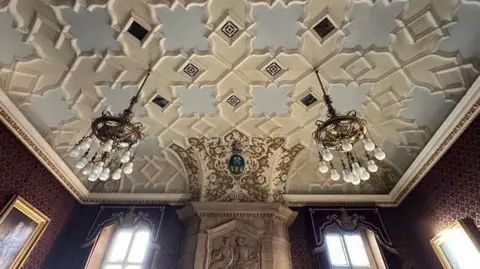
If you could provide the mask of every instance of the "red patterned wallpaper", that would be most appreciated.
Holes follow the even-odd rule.
[[[74,199],[70,194],[36,158],[7,128],[3,123],[0,123],[0,207],[4,207],[16,193],[23,197],[34,206],[49,217],[51,221],[45,232],[28,257],[23,266],[24,269],[36,269],[40,268],[57,235],[67,220],[70,213],[76,203]]]
[[[392,209],[385,209],[382,213],[390,235],[404,261],[404,268],[410,269],[423,268],[435,269],[441,267],[428,241],[437,233],[457,219],[466,218],[472,218],[480,228],[480,117],[477,117],[413,191],[408,196],[399,207]]]

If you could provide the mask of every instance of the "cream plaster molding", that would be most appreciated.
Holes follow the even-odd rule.
[[[168,204],[184,204],[189,198],[191,194],[185,193],[89,193],[82,202],[87,204],[104,203],[130,203],[153,204],[163,203]]]
[[[14,104],[8,97],[3,89],[0,89],[0,119],[16,136],[37,158],[57,179],[80,203],[88,195],[88,191],[73,172],[36,129]]]
[[[284,194],[283,196],[287,204],[301,206],[301,205],[324,204],[372,204],[380,206],[398,206],[406,196],[420,181],[451,146],[480,112],[480,76],[475,81],[441,126],[413,162],[392,190],[388,195],[345,195],[341,194],[337,195],[291,194]]]
[[[455,107],[441,126],[413,162],[389,194],[392,200],[394,206],[399,205],[406,196],[418,183],[452,145],[468,126],[473,121],[480,111],[480,77],[478,77],[461,100]]]
[[[356,195],[334,194],[330,195],[322,194],[284,194],[283,197],[287,204],[291,206],[317,205],[324,204],[322,205],[337,204],[375,204],[379,205],[391,203],[391,196],[387,194],[388,195]]]
[[[467,127],[480,111],[480,78],[477,78],[465,95],[425,147],[390,193],[386,195],[331,195],[299,194],[283,194],[284,199],[289,205],[330,204],[373,204],[381,206],[397,206],[439,159]],[[188,201],[189,194],[171,194],[119,193],[89,193],[73,172],[65,163],[7,96],[3,90],[0,90],[0,113],[1,119],[6,125],[49,170],[70,193],[79,201],[83,203],[156,203],[160,202],[178,204]],[[231,204],[224,203],[228,205],[225,209],[227,215]],[[247,207],[249,208],[253,205],[249,203]],[[197,205],[200,210],[202,205]]]
[[[160,1],[139,1],[103,0],[100,6],[81,0],[65,5],[58,5],[46,0],[31,1],[35,5],[24,5],[18,0],[3,4],[0,16],[9,25],[0,29],[5,44],[0,65],[0,87],[6,91],[0,94],[2,120],[77,199],[85,203],[184,203],[188,201],[218,200],[286,202],[290,205],[319,204],[371,204],[394,206],[416,185],[478,113],[478,82],[472,83],[478,75],[479,51],[468,35],[476,26],[476,18],[464,10],[480,9],[479,3],[423,0],[404,2],[315,0],[286,5],[272,1],[240,1],[210,0],[192,7],[189,1],[169,1],[170,5],[157,5]],[[155,74],[142,93],[138,116],[149,134],[137,153],[138,168],[120,184],[87,183],[67,159],[63,160],[65,147],[80,139],[93,115],[104,109],[124,109],[126,100],[135,89],[146,67],[152,67]],[[303,149],[313,145],[311,134],[315,128],[315,121],[324,117],[324,106],[315,92],[319,84],[311,70],[314,66],[319,70],[338,109],[357,109],[373,126],[371,135],[387,153],[386,167],[368,182],[358,188],[333,182],[315,171],[319,161]],[[176,154],[169,149],[173,144],[185,149],[190,147],[189,139],[221,138],[235,129],[250,138],[284,139],[286,152],[273,154],[278,162],[263,165],[265,175],[258,173],[247,180],[249,187],[233,188],[223,180],[208,182],[208,176],[196,177],[193,172],[206,171],[210,162]],[[291,87],[288,95],[279,92],[282,106],[271,106],[270,99],[254,89]],[[133,20],[147,28],[147,35],[140,41],[127,32]],[[180,35],[186,28],[176,20],[184,12],[189,19],[188,38]],[[325,19],[330,21],[328,33],[321,36],[316,26]],[[150,101],[158,95],[168,102],[167,107],[158,107]],[[308,106],[301,100],[310,94],[318,100]],[[277,29],[293,29],[270,38],[268,33]],[[55,143],[49,145],[40,135],[54,137]],[[258,188],[259,176],[265,176],[267,180],[262,188]],[[370,25],[380,25],[380,31],[372,31]],[[89,27],[95,21],[99,27]],[[454,112],[447,118],[454,105]]]

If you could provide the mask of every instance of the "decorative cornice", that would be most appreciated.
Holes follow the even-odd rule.
[[[278,203],[242,203],[220,202],[192,202],[187,206],[177,211],[180,218],[185,220],[195,216],[202,217],[214,217],[237,218],[247,218],[266,219],[274,221],[279,221],[284,223],[291,224],[298,214],[287,207]]]
[[[313,206],[335,206],[346,205],[367,206],[376,206],[381,205],[385,206],[390,202],[381,203],[368,201],[356,200],[347,201],[338,199],[340,200],[334,201],[304,201],[300,200],[296,201],[290,201],[286,202],[286,205],[292,207]]]
[[[326,205],[349,205],[347,204],[356,205],[387,205],[392,203],[390,196],[386,194],[384,195],[360,195],[334,194],[330,195],[322,194],[284,194],[283,197],[285,201],[288,206]]]
[[[190,195],[185,193],[155,193],[151,194],[143,193],[138,194],[132,193],[91,193],[81,201],[86,204],[95,204],[99,203],[108,204],[173,204],[171,205],[180,204],[184,204],[190,199]]]
[[[37,144],[30,138],[29,134],[22,129],[3,107],[0,107],[0,119],[19,139],[45,166],[72,194],[76,199],[82,202],[85,197],[70,183],[65,174],[60,171],[57,166],[49,157],[45,152],[41,150]]]
[[[448,135],[446,138],[430,156],[426,162],[415,175],[395,198],[393,204],[398,205],[406,196],[420,181],[426,174],[452,145],[468,126],[471,121],[479,114],[480,110],[480,100],[477,100]]]

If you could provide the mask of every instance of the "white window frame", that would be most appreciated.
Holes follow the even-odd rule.
[[[134,241],[135,236],[138,232],[142,232],[147,231],[151,233],[150,229],[143,226],[137,226],[132,228],[120,228],[116,229],[109,243],[104,256],[102,263],[101,268],[105,268],[106,266],[113,265],[120,265],[122,269],[126,268],[128,266],[140,266],[142,269],[147,257],[149,246],[147,246],[147,252],[142,262],[131,262],[127,261],[130,252]],[[112,251],[116,240],[116,236],[121,232],[133,232],[123,261],[119,262],[114,262],[108,261],[110,255]]]
[[[328,253],[328,246],[326,242],[327,254],[329,261],[329,263],[332,269],[386,269],[386,267],[380,250],[374,235],[371,231],[360,230],[360,231],[349,233],[344,232],[338,229],[331,229],[326,232],[324,236],[331,235],[337,235],[340,237],[343,251],[349,265],[345,266],[341,266],[333,265],[330,260],[330,257]],[[358,266],[352,265],[350,255],[348,251],[344,237],[346,235],[358,235],[361,237],[363,245],[369,261],[370,266]]]

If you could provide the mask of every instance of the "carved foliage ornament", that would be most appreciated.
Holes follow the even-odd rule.
[[[235,129],[222,138],[190,138],[189,142],[191,146],[187,149],[183,149],[176,144],[170,147],[177,152],[184,163],[189,177],[189,187],[193,200],[210,201],[239,201],[243,202],[266,201],[282,201],[281,195],[285,190],[285,183],[288,177],[288,170],[294,159],[303,146],[297,145],[288,150],[283,147],[284,138],[256,137],[250,138]],[[243,163],[238,173],[232,173],[230,164],[232,156],[241,156]]]

